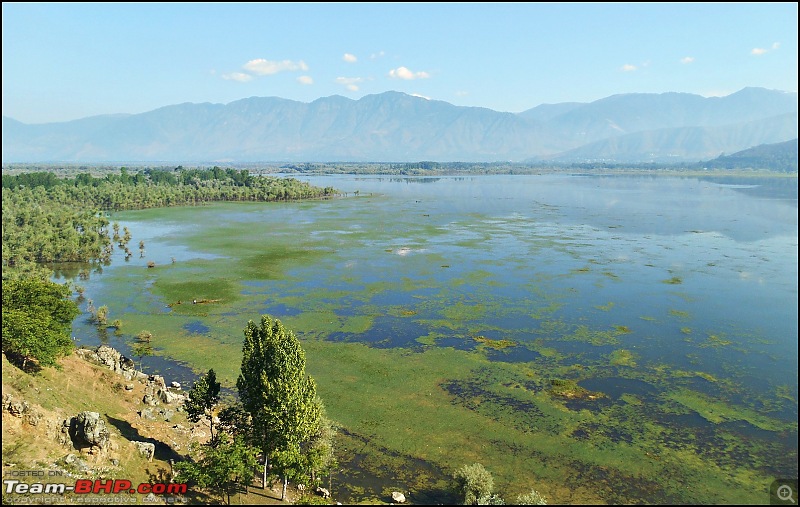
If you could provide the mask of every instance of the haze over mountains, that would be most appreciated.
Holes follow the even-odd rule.
[[[464,107],[396,92],[367,95],[357,101],[336,95],[305,103],[273,97],[253,97],[226,104],[190,103],[168,106],[144,113],[96,116],[67,122],[29,125],[4,116],[2,127],[2,162],[233,162],[284,161],[288,162],[377,161],[390,162],[437,161],[492,162],[496,161],[563,162],[698,162],[764,144],[784,142],[798,137],[797,93],[749,87],[725,97],[704,97],[687,93],[619,94],[589,103],[545,104],[517,114],[475,107]]]

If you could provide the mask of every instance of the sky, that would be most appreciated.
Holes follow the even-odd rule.
[[[748,86],[796,92],[798,76],[798,3],[32,3],[2,2],[2,114],[25,123],[59,122],[104,114],[136,114],[179,103],[228,103],[248,97],[276,97],[305,102],[338,94],[356,100],[364,96],[394,90],[455,104],[518,113],[542,104],[595,101],[615,94],[679,92],[722,97]]]

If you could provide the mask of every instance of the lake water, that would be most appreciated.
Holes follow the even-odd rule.
[[[399,350],[425,358],[435,348],[452,350],[452,357],[480,361],[470,377],[440,379],[437,393],[457,410],[523,427],[531,445],[556,441],[549,467],[530,471],[551,481],[566,473],[588,490],[604,484],[594,499],[616,502],[710,502],[727,488],[732,499],[772,478],[797,477],[798,306],[797,180],[629,176],[556,175],[421,177],[367,176],[305,176],[298,179],[348,192],[348,198],[305,203],[221,204],[204,207],[126,212],[111,218],[130,228],[134,245],[146,241],[146,256],[125,262],[119,257],[85,282],[87,297],[110,307],[111,317],[134,323],[121,336],[105,338],[124,350],[141,325],[193,341],[191,347],[165,341],[156,348],[201,372],[214,361],[187,353],[193,347],[211,347],[220,362],[240,351],[242,315],[269,314],[281,319],[304,340],[325,346],[359,344],[391,354]],[[643,468],[653,473],[632,486],[628,464],[608,464],[615,476],[599,462],[633,451],[652,458]],[[566,379],[595,398],[550,396],[552,379]],[[709,492],[689,492],[675,484],[694,481],[695,470],[708,470]],[[152,358],[151,369],[171,368],[168,380],[188,381],[192,371]],[[99,343],[95,331],[79,317],[73,331],[86,345]],[[198,297],[220,302],[215,305],[174,305]],[[440,456],[408,453],[442,465]],[[550,497],[565,502],[576,498],[555,491]],[[364,434],[354,421],[347,429]],[[152,260],[158,270],[143,267]]]

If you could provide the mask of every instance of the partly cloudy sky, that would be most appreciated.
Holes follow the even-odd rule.
[[[2,3],[3,115],[27,123],[63,121],[101,114],[143,112],[182,102],[226,103],[252,96],[274,96],[306,102],[337,94],[353,99],[392,90],[463,106],[483,107],[517,113],[544,103],[588,102],[621,93],[659,93],[672,91],[711,95],[732,93],[748,86],[797,91],[797,3],[681,3],[677,4],[463,3],[232,3]]]

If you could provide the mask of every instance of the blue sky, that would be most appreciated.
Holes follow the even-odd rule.
[[[144,112],[168,105],[186,102],[226,103],[253,96],[275,96],[305,102],[337,94],[354,99],[393,89],[463,106],[487,107],[499,111],[520,112],[544,103],[589,102],[620,93],[686,92],[708,96],[729,94],[749,86],[797,92],[798,3],[586,3],[110,3],[2,3],[2,114],[26,123],[65,121],[99,114]]]

